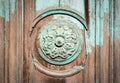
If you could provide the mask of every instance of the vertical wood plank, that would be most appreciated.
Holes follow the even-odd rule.
[[[66,8],[70,8],[74,10],[80,14],[83,18],[85,18],[85,14],[84,11],[85,13],[84,2],[86,0],[60,0],[60,7]],[[86,2],[86,4],[87,4],[87,3]]]
[[[95,34],[96,36],[95,31],[95,27],[96,29],[95,24],[95,0],[90,0],[89,3],[89,8],[88,6],[89,10],[89,29],[90,30],[86,31],[86,44],[87,44],[86,48],[87,52],[87,56],[89,57],[88,61],[86,65],[86,68],[84,72],[84,83],[95,83]]]
[[[96,0],[96,7],[95,5],[96,9],[95,7],[96,11],[95,17],[96,15],[95,19],[96,17],[95,21],[96,19],[96,46],[95,49],[96,47],[95,61],[95,81],[96,83],[100,83],[100,52],[101,48],[100,44],[101,46],[100,40],[101,36],[100,35],[101,31],[100,22],[100,0]]]
[[[95,73],[96,77],[96,79],[95,77],[97,83],[113,83],[113,19],[114,21],[113,16],[114,12],[113,11],[114,6],[113,5],[113,1],[107,1],[109,0],[104,1],[96,0],[96,75]]]
[[[24,14],[23,16],[24,12],[23,8],[24,10],[24,5],[23,0],[16,0],[16,6],[17,4],[16,11],[16,15],[17,13],[16,18],[16,29],[17,27],[16,33],[17,31],[16,36],[16,75],[17,83],[23,83],[23,38],[24,32],[23,30],[24,26],[23,28],[24,21],[24,16],[23,18]]]
[[[17,64],[16,63],[16,56],[17,58],[16,53],[16,41],[17,37],[16,39],[17,32],[16,29],[17,31],[16,21],[16,17],[17,17],[15,9],[16,9],[16,1],[14,0],[10,0],[10,28],[9,26],[10,30],[10,34],[8,35],[10,35],[9,48],[9,83],[16,83],[17,82],[16,79],[17,81],[16,68]]]
[[[5,55],[4,51],[5,53],[4,46],[4,19],[0,17],[0,30],[1,28],[0,33],[0,58],[1,56],[0,61],[0,77],[1,83],[4,83],[4,53]]]
[[[101,32],[100,30],[101,34],[100,32],[101,38],[100,37],[101,44],[101,48],[100,53],[101,51],[100,60],[100,67],[101,71],[100,69],[101,74],[100,72],[101,76],[100,79],[101,77],[101,83],[109,83],[108,77],[109,73],[109,0],[103,1],[101,0],[100,5],[100,15],[101,21],[100,22],[100,26],[101,30],[100,28]]]
[[[9,0],[5,0],[5,83],[8,83],[9,81],[9,46],[10,42],[9,44],[10,38],[10,1]]]
[[[5,52],[4,45],[5,44],[4,41],[4,25],[5,21],[4,16],[4,1],[2,0],[0,0],[0,82],[3,83],[4,83],[4,79],[5,81],[4,76],[4,71],[5,73],[4,68],[4,56]]]
[[[114,78],[114,83],[120,83],[120,71],[119,73],[120,67],[120,22],[119,24],[120,20],[120,0],[115,0],[114,6],[115,4],[114,8],[115,7],[114,11],[115,9],[115,15],[114,24],[115,22],[114,28],[115,26],[114,31],[114,58],[113,56],[114,59],[114,63],[113,61],[114,67],[114,76],[113,80]]]
[[[109,16],[110,14],[109,18],[110,16],[109,20],[110,24],[109,22],[109,34],[110,42],[109,46],[110,44],[109,49],[109,55],[110,53],[109,58],[109,80],[108,78],[109,82],[110,83],[114,83],[113,78],[114,77],[113,74],[114,76],[113,72],[114,74],[113,68],[114,68],[113,64],[114,50],[114,41],[113,43],[114,39],[114,0],[110,0],[112,1],[109,1]]]
[[[31,46],[30,49],[29,56],[30,54],[29,61],[29,73],[30,71],[29,78],[29,83],[35,83],[34,67],[33,62],[31,51]],[[35,0],[31,0],[30,6],[31,10],[31,14],[30,15],[31,20],[30,27],[31,25],[30,30],[31,31],[32,31],[32,22],[34,19],[36,14],[35,7]],[[31,41],[32,41],[32,39],[28,40]],[[30,33],[31,33],[32,32],[30,32]],[[30,34],[29,35],[30,37]],[[31,43],[31,42],[30,41],[30,43]]]
[[[23,58],[24,62],[23,67],[23,82],[26,83],[30,83],[32,79],[33,78],[30,79],[31,74],[30,70],[30,66],[32,66],[28,63],[30,63],[30,33],[32,26],[31,27],[32,21],[32,17],[31,13],[32,15],[31,9],[32,11],[32,0],[28,0],[30,1],[24,1],[24,54]]]

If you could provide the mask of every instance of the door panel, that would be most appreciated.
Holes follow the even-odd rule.
[[[119,23],[120,19],[119,15],[120,15],[120,0],[102,0],[104,1],[98,0],[28,0],[0,0],[0,79],[1,83],[120,83],[120,77],[119,73],[120,67],[120,46],[119,48],[120,42],[120,38],[119,33],[120,29],[120,25]],[[72,21],[74,25],[81,26],[79,21],[78,17],[80,17],[85,20],[85,25],[77,31],[83,35],[84,44],[82,50],[79,54],[79,56],[72,61],[67,63],[66,65],[62,64],[63,65],[58,65],[52,64],[44,60],[39,53],[37,48],[39,48],[41,43],[37,42],[37,37],[40,30],[44,30],[44,26],[48,23],[54,20],[62,19]],[[72,69],[74,70],[70,70],[69,73],[78,70],[73,68],[82,64],[86,67],[78,72],[71,76],[65,76],[67,73],[62,71]],[[50,10],[56,10],[50,14],[51,13],[42,14],[45,12]],[[64,9],[64,13],[57,10],[55,9]],[[70,13],[66,12],[66,10],[70,10]],[[37,67],[36,65],[36,61],[38,62]],[[43,68],[43,71],[39,70]],[[45,17],[41,20],[39,19]],[[62,77],[59,77],[60,74]],[[75,14],[73,14],[74,10]],[[65,75],[61,75],[62,73]],[[77,17],[75,16],[80,15]],[[56,44],[61,45],[62,44]],[[71,12],[72,11],[72,16]],[[56,73],[57,70],[57,75]]]

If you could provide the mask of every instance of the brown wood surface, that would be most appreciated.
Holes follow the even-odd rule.
[[[0,24],[1,22],[0,27],[1,27],[0,30],[1,28],[0,33],[0,56],[1,54],[0,58],[1,56],[0,61],[0,79],[2,83],[4,83],[5,79],[4,78],[4,67],[5,69],[4,64],[4,57],[5,53],[4,44],[4,23],[5,23],[3,18],[0,18]]]
[[[106,2],[104,2],[105,0],[82,0],[86,2],[87,6],[83,5],[83,9],[79,9],[79,8],[81,4],[79,0],[54,0],[53,4],[51,0],[43,0],[40,5],[44,6],[38,10],[35,9],[37,9],[36,2],[40,0],[15,0],[15,4],[13,0],[0,0],[0,1],[3,5],[0,6],[2,10],[2,16],[0,16],[0,83],[120,83],[120,71],[119,73],[120,67],[120,20],[120,1],[118,0],[110,0],[112,1],[107,0],[108,4],[109,5],[105,6]],[[40,26],[42,26],[47,22],[51,20],[52,20],[54,15],[48,17],[43,20],[33,29],[32,26],[33,21],[37,15],[38,16],[42,11],[50,9],[56,7],[72,8],[74,9],[79,13],[80,13],[82,17],[86,19],[89,27],[89,29],[85,37],[88,40],[87,45],[89,45],[90,46],[85,48],[90,48],[90,53],[89,51],[84,48],[82,52],[82,56],[81,56],[71,63],[67,65],[63,66],[58,66],[52,65],[46,62],[40,58],[38,53],[35,47],[36,47],[36,38],[38,31],[40,28]],[[33,58],[32,51],[42,65],[52,70],[56,70],[60,71],[66,69],[71,68],[71,67],[79,64],[83,58],[83,54],[84,56],[86,52],[87,51],[88,58],[86,64],[85,69],[83,70],[79,73],[73,76],[64,78],[51,77],[44,74],[40,72],[34,67],[33,62]],[[15,5],[14,11],[12,12],[11,13],[13,5]],[[95,41],[90,42],[88,38],[92,38],[90,40],[94,40]],[[81,11],[79,10],[83,10],[86,9],[85,11]],[[82,30],[83,34],[85,34],[84,30],[83,32]]]

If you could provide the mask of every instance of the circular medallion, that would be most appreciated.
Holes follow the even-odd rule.
[[[62,20],[58,19],[60,20],[53,20],[49,22],[41,28],[38,34],[39,46],[38,50],[41,57],[46,61],[52,64],[59,65],[63,65],[71,62],[77,58],[79,56],[83,46],[83,37],[81,32],[80,31],[78,26],[72,22],[68,20]]]

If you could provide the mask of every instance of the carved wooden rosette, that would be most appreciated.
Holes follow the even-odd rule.
[[[86,23],[84,19],[78,14],[71,10],[59,9],[53,9],[45,12],[44,12],[36,17],[33,23],[33,30],[31,34],[31,39],[34,40],[31,46],[32,49],[33,63],[36,68],[37,69],[41,72],[50,76],[59,77],[64,77],[73,75],[79,72],[83,69],[84,69],[84,65],[81,65],[81,63],[78,64],[80,65],[76,65],[69,68],[71,69],[67,69],[59,71],[50,69],[43,65],[46,64],[53,65],[57,67],[57,66],[61,66],[64,67],[76,61],[77,57],[79,58],[82,56],[81,60],[79,62],[82,62],[82,59],[85,53],[86,46],[85,37],[85,30],[87,30]],[[44,62],[41,62],[42,61]]]
[[[82,49],[83,45],[83,38],[81,33],[77,31],[79,30],[78,26],[76,26],[73,22],[66,20],[52,20],[43,27],[42,28],[39,32],[38,37],[40,48],[38,48],[39,53],[42,58],[48,62],[52,64],[59,65],[63,65],[73,61],[80,53]]]

